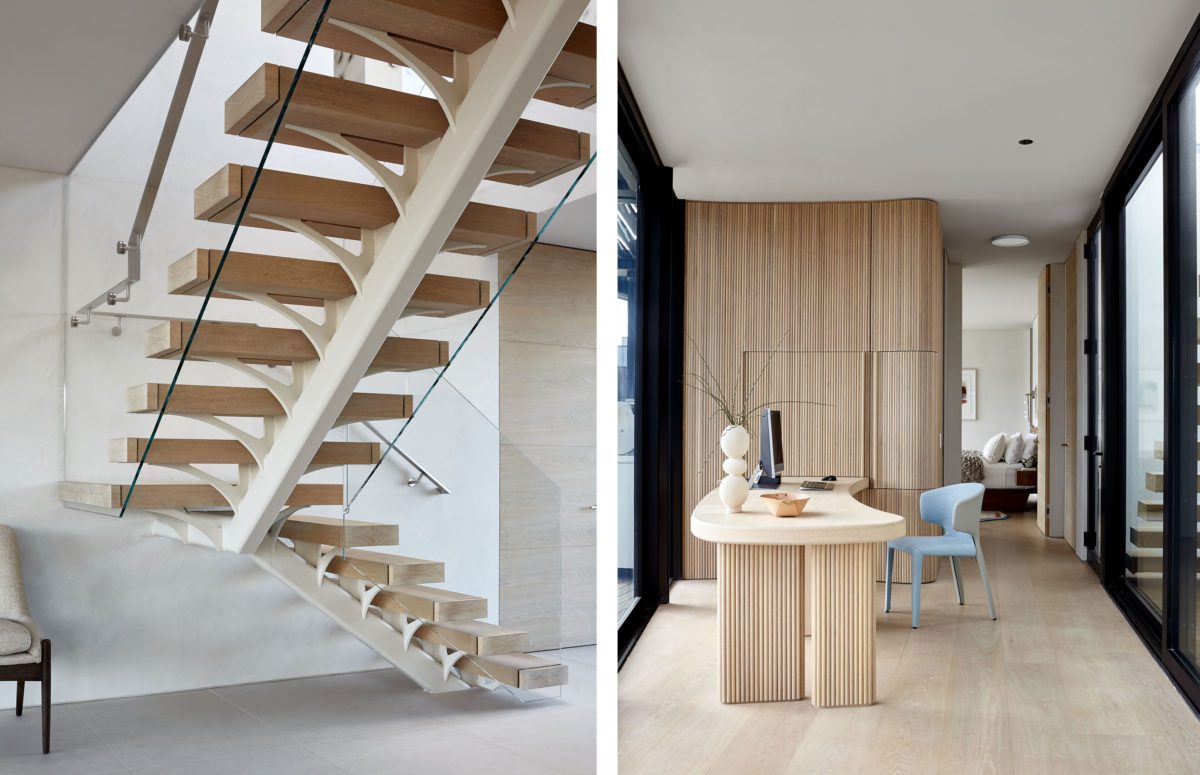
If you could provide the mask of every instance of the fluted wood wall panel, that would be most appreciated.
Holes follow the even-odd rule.
[[[801,203],[773,205],[775,223],[770,300],[773,322],[778,331],[773,340],[759,344],[760,349],[770,350],[784,337],[781,350],[802,351],[866,351],[870,349],[869,309],[871,293],[871,203]]]
[[[875,411],[874,432],[870,447],[872,455],[872,487],[885,489],[929,489],[941,485],[943,473],[940,449],[940,436],[942,429],[942,358],[940,353],[920,352],[879,352],[871,354],[875,362],[874,397],[873,405]]]
[[[813,642],[815,673],[812,689],[813,704],[818,707],[835,707],[874,704],[876,688],[876,631],[875,627],[876,585],[873,570],[879,544],[850,544],[846,545],[819,545],[806,548],[812,566]]]
[[[867,441],[869,406],[869,377],[867,365],[868,354],[859,352],[779,352],[772,358],[770,352],[750,352],[745,354],[746,372],[753,379],[762,373],[757,401],[769,400],[781,401],[785,465],[790,476],[833,473],[850,476],[868,476]],[[755,422],[750,429],[751,443],[748,461],[752,470],[759,457],[759,426]],[[816,404],[787,403],[793,401],[808,401]]]
[[[937,204],[929,200],[897,200],[872,203],[871,295],[871,349],[878,351],[941,351],[943,338],[943,306],[944,264],[942,234]]]
[[[719,577],[718,613],[721,642],[720,657],[720,698],[725,703],[762,702],[801,699],[805,693],[805,649],[804,614],[805,548],[798,546],[765,546],[721,544],[718,551]]]
[[[708,367],[731,393],[749,386],[773,349],[780,349],[756,391],[754,404],[769,400],[815,400],[833,404],[829,408],[784,404],[786,472],[793,475],[824,473],[868,476],[876,487],[928,487],[940,485],[940,374],[942,339],[943,258],[937,204],[923,199],[894,202],[766,203],[688,202],[686,207],[685,372],[702,375]],[[722,477],[717,440],[724,425],[711,400],[689,389],[685,391],[684,488],[684,578],[715,578],[717,569],[716,547],[693,538],[687,524],[692,508]],[[750,467],[758,460],[757,427],[751,422]],[[872,449],[899,441],[901,448],[878,459]],[[910,362],[879,351],[926,352]]]
[[[906,534],[918,536],[939,535],[942,529],[921,520],[920,515],[919,500],[923,490],[869,489],[860,494],[860,500],[868,506],[887,512],[903,516],[906,523]],[[893,582],[911,584],[911,558],[908,554],[896,552],[893,569]],[[874,578],[878,581],[885,580],[886,544],[879,544],[875,557]],[[939,563],[936,558],[927,558],[922,567],[922,582],[930,582],[936,580],[939,569]]]

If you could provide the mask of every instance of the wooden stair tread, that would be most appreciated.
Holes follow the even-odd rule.
[[[479,656],[490,656],[525,651],[528,647],[528,635],[525,631],[512,629],[474,620],[465,620],[454,622],[425,622],[416,631],[416,637],[434,644],[448,646],[455,650]]]
[[[283,408],[271,393],[264,388],[185,385],[176,385],[166,412],[173,415],[202,414],[236,417],[284,416]],[[374,393],[353,393],[338,418],[340,422],[407,418],[411,415],[413,406],[412,396]],[[132,387],[126,391],[126,411],[132,413],[158,413],[162,407],[169,385],[160,383],[150,383]]]
[[[379,161],[404,164],[406,147],[419,148],[447,134],[449,124],[437,99],[304,71],[287,106],[286,124],[342,134]],[[590,154],[590,138],[584,133],[521,118],[495,160],[496,165],[533,171],[526,173],[492,176],[493,180],[527,186],[534,185],[583,165]],[[263,140],[268,140],[296,70],[266,63],[225,102],[225,132]],[[284,126],[275,137],[277,142],[339,153],[343,152],[312,136]]]
[[[135,486],[129,506],[133,508],[187,508],[228,507],[228,503],[215,488],[207,484],[170,484],[142,483]],[[112,509],[120,508],[129,491],[129,484],[116,484],[77,482],[59,482],[59,499],[66,502]],[[288,498],[285,505],[296,506],[339,505],[343,504],[343,490],[341,484],[298,484]]]
[[[243,225],[272,229],[284,228],[252,216],[263,215],[302,220],[325,236],[359,240],[363,229],[377,229],[395,222],[399,215],[390,197],[381,186],[263,169]],[[472,202],[467,206],[449,235],[450,242],[484,247],[455,248],[455,252],[485,255],[532,240],[536,234],[536,213]],[[195,219],[232,224],[239,213],[244,192],[248,190],[255,171],[251,166],[228,164],[199,186],[194,193]]]
[[[290,540],[301,541],[338,547],[395,545],[399,540],[399,529],[397,525],[311,515],[294,515],[289,517],[282,527],[279,535]]]
[[[409,557],[366,549],[352,548],[345,551],[345,558],[337,557],[329,564],[328,571],[343,577],[367,580],[383,586],[439,583],[445,581],[445,568],[442,562]]]
[[[265,293],[281,303],[302,306],[321,306],[327,301],[335,301],[355,295],[354,286],[341,266],[333,262],[298,259],[243,252],[230,252],[221,271],[215,298],[239,298],[236,293]],[[482,309],[490,299],[489,283],[481,280],[433,274],[423,276],[403,314],[441,317]],[[221,258],[222,250],[198,249],[171,264],[168,269],[169,294],[203,296],[207,291]]]
[[[217,322],[203,322],[197,330],[189,353],[190,357],[201,358],[230,357],[247,363],[266,364],[288,364],[317,360],[317,352],[305,334],[297,329],[278,328]],[[449,358],[449,342],[401,337],[387,337],[371,364],[371,371],[418,371],[447,365]],[[195,325],[192,321],[166,321],[145,333],[145,355],[149,358],[178,358]]]
[[[483,618],[487,616],[487,598],[417,585],[386,586],[374,599],[373,604],[384,610],[404,613],[417,618],[435,622]]]
[[[327,18],[315,40],[318,45],[395,64],[404,64],[365,39],[328,23],[328,19],[335,18],[386,32],[411,50],[431,67],[444,76],[453,77],[453,51],[472,53],[496,37],[507,22],[507,15],[500,0],[460,0],[456,2],[429,2],[424,0],[333,0]],[[560,80],[587,85],[583,87],[544,88],[534,96],[538,99],[578,108],[588,107],[596,101],[596,28],[590,24],[578,23],[548,72],[546,84]],[[307,42],[311,35],[322,4],[319,0],[262,0],[262,31]]]
[[[151,448],[146,462],[153,465],[204,464],[228,464],[247,465],[255,462],[249,451],[239,441],[222,439],[178,439],[156,438]],[[323,442],[313,458],[311,466],[368,465],[379,462],[382,445],[372,442]],[[109,462],[138,463],[145,452],[148,438],[121,438],[110,440]]]
[[[565,665],[533,655],[532,654],[506,654],[486,657],[465,655],[456,664],[461,670],[493,679],[516,688],[531,690],[566,685],[568,681],[568,670]]]

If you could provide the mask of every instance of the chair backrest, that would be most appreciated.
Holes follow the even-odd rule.
[[[29,612],[23,585],[20,558],[15,531],[9,525],[0,525],[0,618],[22,621],[29,619]]]
[[[922,493],[920,500],[921,517],[924,521],[941,526],[947,533],[956,532],[968,533],[978,540],[983,497],[985,488],[981,483],[962,483],[947,486]]]

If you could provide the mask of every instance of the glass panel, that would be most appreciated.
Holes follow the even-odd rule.
[[[1165,358],[1163,255],[1163,157],[1159,155],[1127,202],[1124,213],[1125,265],[1124,269],[1126,380],[1125,516],[1127,532],[1125,576],[1131,587],[1139,592],[1158,615],[1162,611],[1163,464],[1155,454],[1156,446],[1166,443],[1165,410]]]
[[[1200,607],[1200,560],[1197,553],[1200,511],[1188,507],[1173,523],[1173,542],[1172,563],[1179,565],[1171,571],[1178,593],[1177,620],[1170,623],[1177,637],[1178,647],[1193,665],[1200,669],[1200,629],[1197,612]],[[1186,228],[1190,220],[1191,234],[1181,240],[1181,247],[1195,258],[1200,250],[1200,118],[1197,107],[1200,103],[1200,76],[1196,76],[1184,92],[1183,103],[1178,113],[1181,124],[1179,135],[1185,146],[1180,150],[1181,164],[1181,207],[1192,207],[1191,213],[1182,213],[1181,227]],[[1185,426],[1200,419],[1188,417],[1179,431],[1182,437],[1196,442],[1183,444],[1181,471],[1197,471],[1197,460],[1200,456],[1200,429]],[[1195,363],[1200,362],[1200,343],[1193,339],[1199,327],[1186,318],[1195,314],[1195,310],[1183,308],[1179,312],[1186,322],[1181,323],[1184,338],[1192,344],[1189,348]],[[1188,502],[1196,503],[1196,486],[1200,481],[1200,476],[1193,476],[1186,479],[1192,496]],[[1191,395],[1195,407],[1200,401],[1200,397],[1193,386]],[[1195,302],[1194,291],[1190,298]]]
[[[638,302],[638,277],[640,258],[638,239],[638,204],[639,184],[636,171],[622,146],[618,164],[618,205],[617,209],[618,277],[617,287],[616,336],[618,374],[617,395],[618,544],[617,569],[618,601],[617,622],[619,626],[637,602],[636,575],[638,537],[637,530],[635,487],[635,427],[637,368],[636,352],[639,329]]]

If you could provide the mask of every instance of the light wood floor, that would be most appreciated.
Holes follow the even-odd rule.
[[[680,582],[674,586],[670,605],[660,607],[619,675],[620,772],[624,775],[639,773],[1042,773],[1099,775],[1103,773],[1200,773],[1200,724],[1098,583],[1093,570],[1075,558],[1064,541],[1042,539],[1031,514],[1014,514],[1011,520],[983,524],[982,537],[1000,620],[988,620],[976,564],[963,561],[966,606],[956,606],[948,567],[923,592],[921,630],[910,629],[909,586],[896,586],[893,613],[882,614],[882,588],[879,584],[878,703],[872,707],[815,710],[808,701],[724,706],[717,700],[716,584],[711,581]]]

